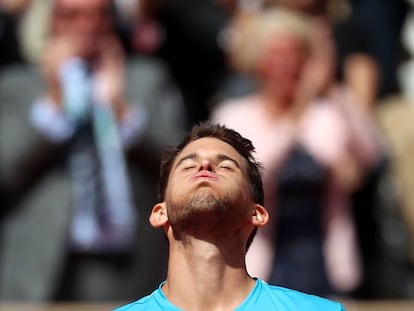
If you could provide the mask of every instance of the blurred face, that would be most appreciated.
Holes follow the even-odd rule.
[[[246,223],[250,218],[253,204],[249,188],[246,170],[247,166],[246,160],[230,145],[218,139],[206,137],[197,140],[186,146],[178,156],[174,163],[169,177],[169,181],[166,193],[166,201],[170,225],[178,232],[183,230],[207,224],[213,227],[227,227],[233,223],[236,227]]]
[[[99,44],[99,40],[110,32],[111,28],[110,8],[110,4],[109,0],[55,0],[54,13],[52,23],[52,34],[59,36],[65,36],[71,38],[75,43],[79,45],[80,50],[86,54],[89,54],[94,52]]]
[[[258,74],[266,85],[270,85],[278,89],[279,94],[286,96],[292,96],[296,90],[299,81],[302,74],[304,63],[306,59],[306,53],[304,43],[299,39],[290,35],[274,35],[266,41],[258,66]]]

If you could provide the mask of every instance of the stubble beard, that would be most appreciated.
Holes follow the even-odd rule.
[[[215,234],[220,235],[230,224],[233,218],[231,210],[232,204],[228,197],[219,198],[209,191],[200,190],[190,197],[180,203],[170,205],[169,219],[172,227],[177,235],[184,234],[196,235],[205,232],[209,234]]]

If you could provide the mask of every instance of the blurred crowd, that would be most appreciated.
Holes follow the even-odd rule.
[[[147,218],[156,201],[159,158],[163,148],[177,143],[192,125],[205,120],[221,123],[238,131],[254,143],[257,157],[264,167],[265,204],[271,215],[270,224],[260,230],[247,254],[247,267],[250,274],[271,283],[323,296],[361,299],[414,298],[414,166],[414,1],[407,0],[23,0],[0,0],[0,272],[0,301],[127,301],[147,294],[166,277],[167,245],[162,233],[149,227]]]

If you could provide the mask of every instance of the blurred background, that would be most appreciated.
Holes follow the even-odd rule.
[[[0,0],[0,240],[0,307],[16,303],[41,304],[40,310],[59,303],[93,302],[106,307],[134,300],[151,292],[166,277],[167,244],[162,232],[150,228],[147,220],[152,207],[157,201],[158,166],[162,148],[177,143],[194,123],[209,120],[228,125],[252,140],[264,169],[266,205],[274,219],[258,236],[247,256],[248,272],[269,282],[344,301],[351,311],[377,302],[376,311],[414,300],[414,112],[414,0],[404,0],[30,0]]]

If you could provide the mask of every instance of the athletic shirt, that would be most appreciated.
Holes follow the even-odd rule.
[[[289,289],[270,285],[258,278],[254,287],[247,297],[235,311],[258,310],[303,311],[345,311],[344,307],[339,303],[331,300]],[[178,311],[182,310],[170,303],[164,294],[161,289],[165,282],[163,282],[153,293],[134,302],[113,310],[116,311],[126,311],[149,310],[153,311],[162,310]]]

